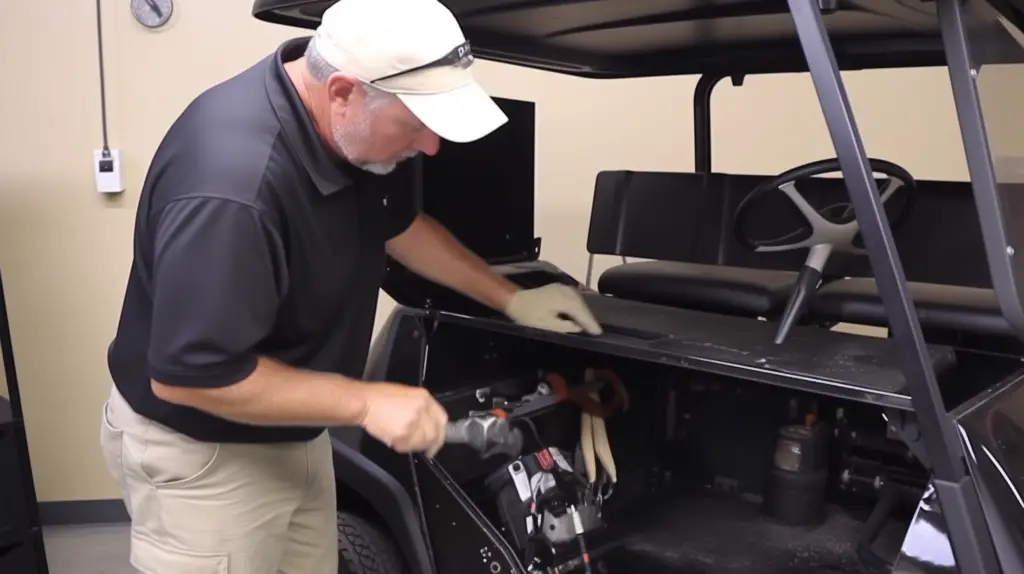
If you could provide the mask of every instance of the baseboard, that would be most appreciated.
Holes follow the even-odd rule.
[[[105,500],[84,500],[39,502],[40,521],[43,526],[97,524],[128,523],[129,519],[124,503],[121,499],[109,499]]]

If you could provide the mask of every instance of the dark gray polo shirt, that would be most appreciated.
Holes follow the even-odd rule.
[[[227,421],[197,410],[163,402],[151,393],[150,379],[181,386],[211,388],[237,383],[252,373],[259,355],[271,356],[293,366],[360,377],[366,361],[378,295],[386,261],[385,241],[406,229],[416,216],[414,188],[402,169],[389,176],[374,176],[341,161],[319,137],[282,65],[301,56],[308,39],[287,41],[273,55],[198,96],[173,124],[155,154],[143,186],[134,231],[134,256],[116,336],[109,349],[108,364],[117,387],[136,412],[199,440],[226,442],[269,442],[310,440],[324,429],[250,426]]]

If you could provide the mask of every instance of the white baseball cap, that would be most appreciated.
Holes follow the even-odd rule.
[[[396,95],[421,122],[443,139],[461,143],[477,140],[489,134],[508,121],[504,113],[474,80],[469,68],[474,59],[469,45],[452,12],[437,0],[340,0],[326,10],[313,40],[324,59],[339,70],[377,88]]]

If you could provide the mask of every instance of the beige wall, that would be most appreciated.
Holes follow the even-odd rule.
[[[131,253],[131,232],[139,186],[154,148],[179,111],[201,90],[241,70],[299,31],[259,23],[250,17],[251,0],[178,0],[172,25],[158,33],[144,30],[132,21],[126,0],[103,0],[111,145],[124,151],[127,193],[109,201],[92,191],[91,154],[101,141],[93,2],[81,0],[55,3],[36,0],[6,0],[0,26],[0,50],[5,88],[0,96],[0,263],[6,283],[38,494],[42,500],[115,498],[117,493],[102,464],[97,447],[98,410],[109,388],[104,352],[115,327]],[[585,240],[593,180],[598,170],[620,168],[686,170],[693,166],[691,96],[695,78],[610,82],[592,82],[480,62],[477,75],[493,94],[538,101],[538,233],[544,237],[545,257],[582,278],[586,263]],[[870,154],[899,162],[919,177],[964,179],[965,166],[944,70],[850,73],[848,85]],[[749,78],[744,88],[720,87],[714,101],[714,149],[716,170],[771,173],[832,154],[829,138],[807,77]]]

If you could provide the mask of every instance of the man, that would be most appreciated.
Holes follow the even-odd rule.
[[[118,482],[131,516],[132,565],[145,574],[336,574],[335,482],[326,426],[358,426],[397,451],[434,454],[443,442],[447,413],[425,390],[401,384],[361,381],[386,253],[420,274],[503,312],[520,324],[555,330],[601,332],[577,292],[561,285],[523,291],[496,274],[429,217],[415,212],[411,190],[383,192],[381,175],[415,154],[435,154],[442,138],[463,143],[479,139],[508,121],[470,76],[468,44],[452,14],[435,0],[341,0],[326,12],[314,38],[289,41],[268,58],[200,95],[171,127],[153,159],[141,195],[135,230],[135,253],[118,328],[107,358],[115,385],[103,410],[101,442],[109,469]]]

